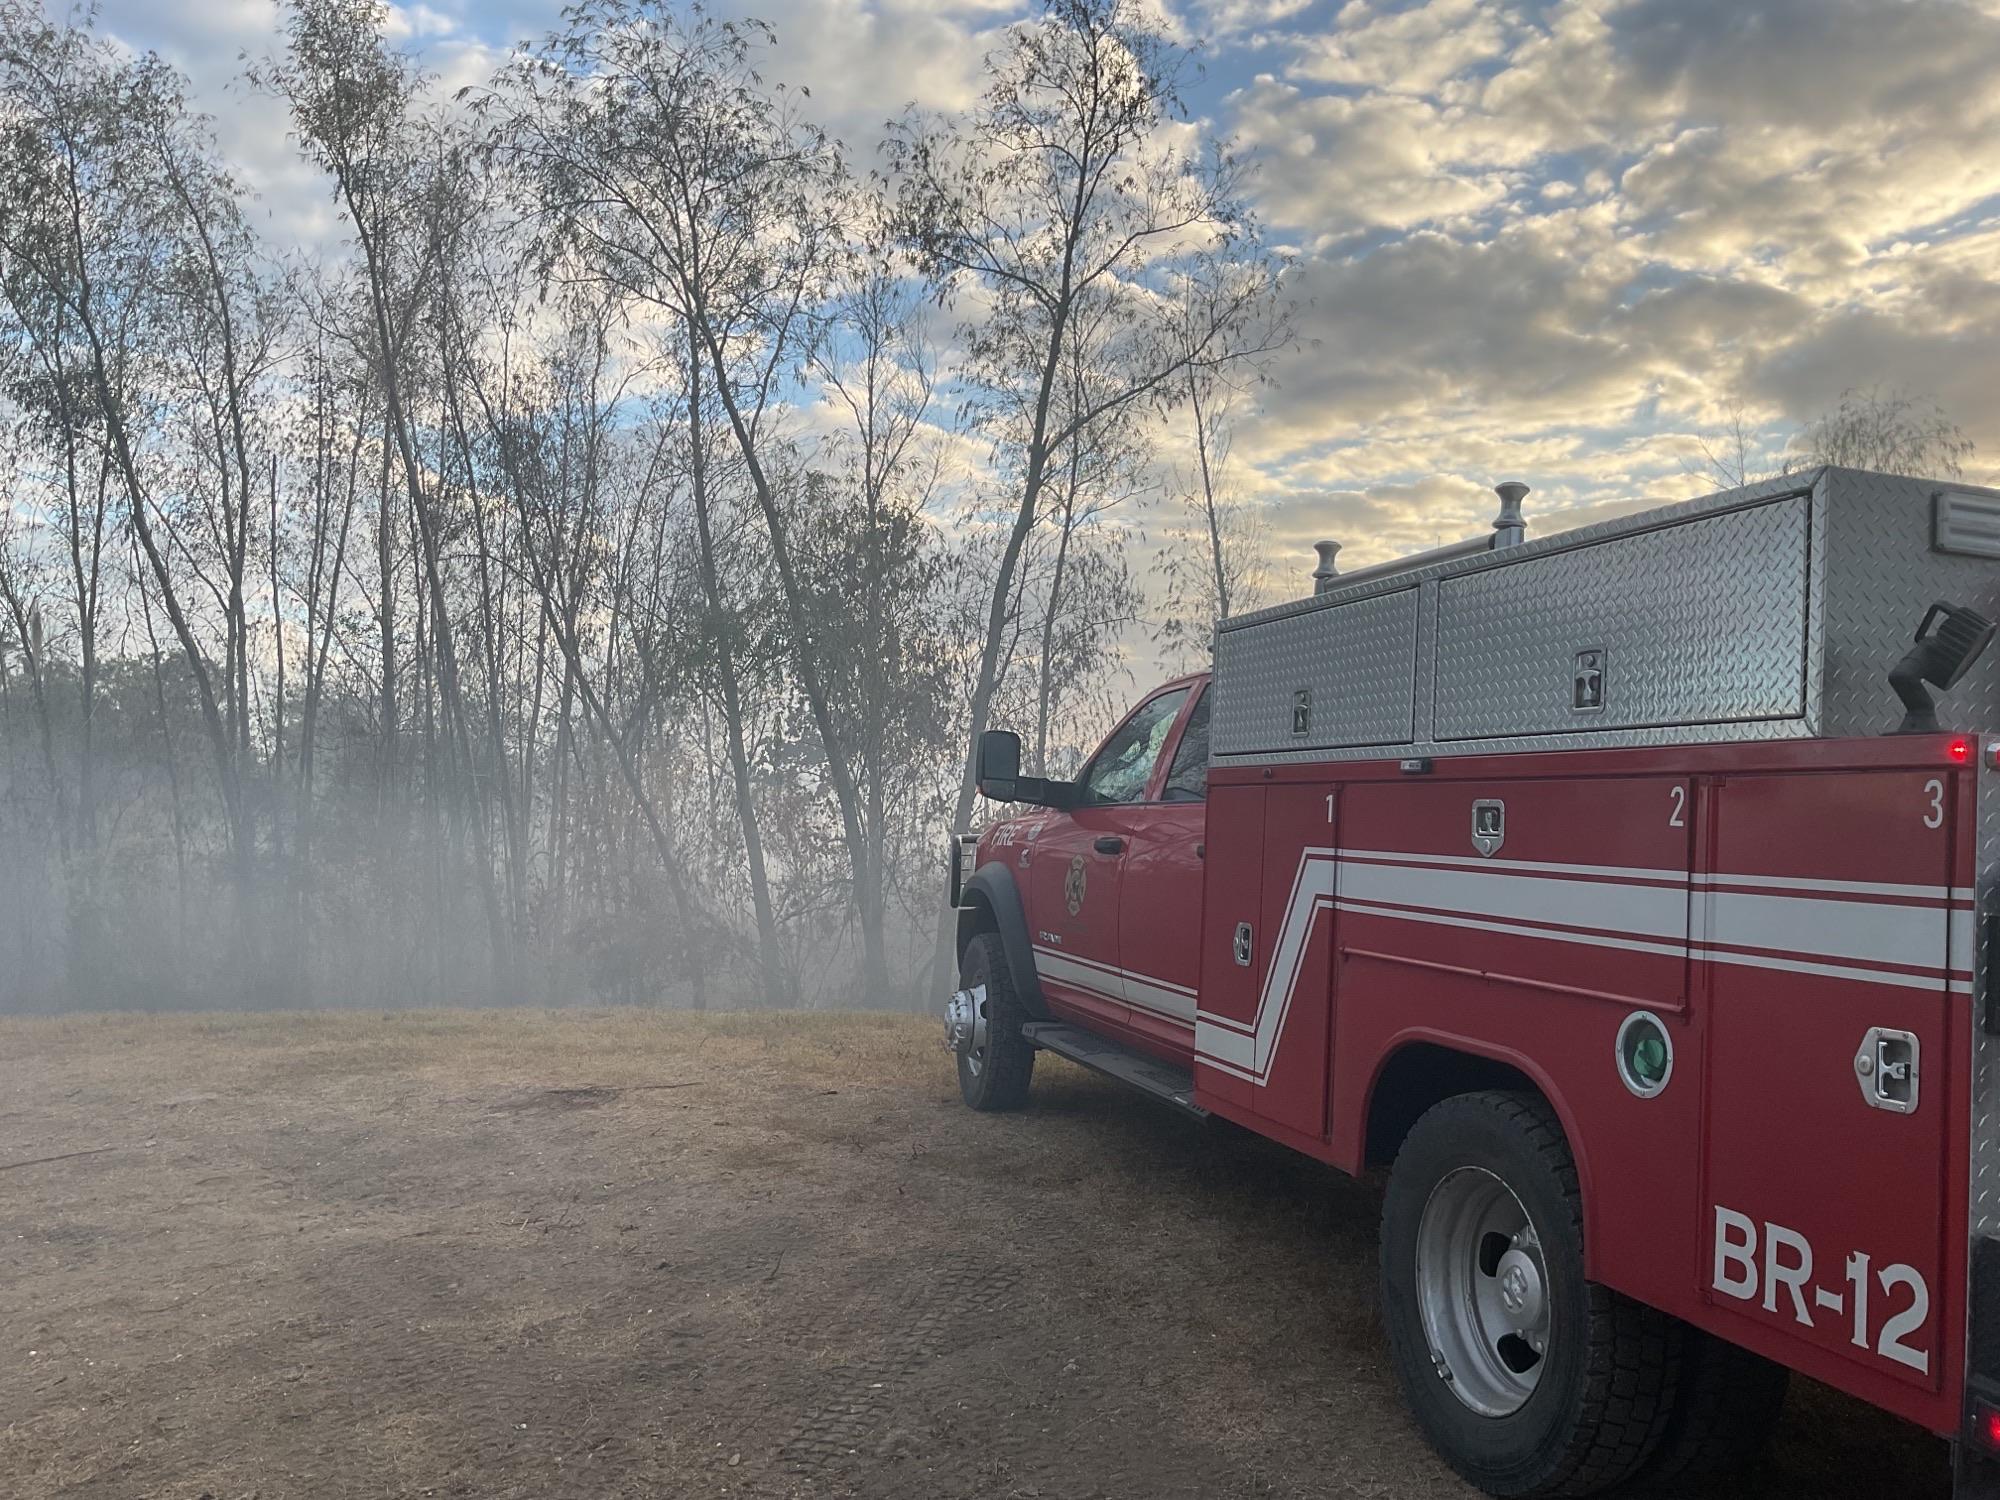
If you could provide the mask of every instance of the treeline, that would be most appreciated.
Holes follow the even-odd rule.
[[[944,838],[974,813],[965,746],[992,722],[1022,728],[1035,758],[1059,769],[1124,689],[1118,643],[1144,627],[1175,648],[1254,587],[1254,545],[1227,481],[1230,412],[1281,328],[1280,271],[1241,195],[1237,161],[1181,118],[1182,51],[1127,0],[1061,0],[1004,34],[983,97],[962,115],[902,114],[877,161],[858,163],[810,119],[810,96],[765,83],[771,33],[690,8],[589,0],[482,86],[440,101],[412,59],[387,44],[378,0],[296,0],[246,85],[279,102],[340,217],[337,246],[275,245],[173,68],[119,50],[83,15],[0,4],[0,1009],[612,1000],[700,1005],[914,1004],[937,984]],[[1150,586],[1134,565],[1125,513],[1147,505],[1169,564]]]

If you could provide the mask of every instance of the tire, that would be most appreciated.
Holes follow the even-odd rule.
[[[985,1047],[969,1044],[956,1053],[958,1075],[963,1101],[975,1110],[989,1112],[1019,1109],[1026,1104],[1035,1063],[1035,1049],[1020,1033],[1025,1014],[1019,1002],[1000,936],[992,932],[977,934],[967,946],[960,965],[960,989],[969,990],[985,986]]]
[[[1583,1496],[1620,1484],[1640,1470],[1659,1445],[1675,1406],[1681,1324],[1585,1278],[1580,1194],[1574,1161],[1554,1111],[1537,1095],[1495,1091],[1456,1096],[1432,1108],[1413,1127],[1396,1158],[1387,1187],[1381,1241],[1382,1300],[1392,1357],[1409,1403],[1432,1446],[1470,1483],[1498,1497]]]
[[[1686,1492],[1685,1485],[1741,1469],[1759,1455],[1781,1414],[1791,1373],[1784,1367],[1693,1326],[1683,1327],[1679,1395],[1659,1447],[1643,1471],[1636,1493]]]

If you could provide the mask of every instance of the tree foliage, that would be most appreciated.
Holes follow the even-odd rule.
[[[1239,163],[1182,121],[1177,82],[1191,55],[1126,0],[1059,0],[1002,33],[987,95],[961,116],[904,118],[883,175],[857,174],[798,93],[765,82],[769,28],[658,0],[588,0],[454,101],[391,38],[383,0],[289,0],[273,55],[250,62],[246,81],[288,110],[294,145],[338,216],[337,244],[311,257],[265,242],[246,192],[171,68],[101,37],[91,14],[0,4],[0,907],[0,1006],[481,1002],[571,998],[773,1005],[914,1002],[932,986],[942,847],[970,810],[963,746],[998,710],[1022,716],[1051,764],[1071,764],[1120,685],[1122,640],[1142,610],[1129,555],[1186,410],[1220,474],[1230,409],[1218,383],[1282,337],[1278,271],[1242,198]]]

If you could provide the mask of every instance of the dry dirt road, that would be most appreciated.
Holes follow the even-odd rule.
[[[1066,1065],[1045,1061],[1028,1114],[985,1118],[962,1109],[933,1023],[895,1017],[731,1018],[583,1012],[37,1021],[0,1027],[0,1495],[235,1500],[684,1496],[1162,1500],[1166,1497],[1470,1497],[1415,1434],[1394,1390],[1374,1312],[1375,1192],[1253,1138],[1189,1124]],[[1776,1500],[1944,1496],[1943,1445],[1827,1391],[1796,1389],[1770,1460],[1720,1494]]]

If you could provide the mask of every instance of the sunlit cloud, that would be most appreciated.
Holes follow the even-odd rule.
[[[1978,445],[1975,472],[2000,466],[2000,0],[1173,0],[1156,8],[1177,36],[1202,39],[1185,132],[1231,135],[1254,168],[1253,192],[1278,241],[1298,248],[1296,343],[1244,402],[1234,482],[1267,511],[1276,571],[1303,577],[1316,536],[1338,535],[1355,564],[1479,530],[1490,521],[1491,483],[1512,476],[1536,486],[1529,514],[1547,527],[1700,490],[1702,445],[1740,414],[1769,453],[1850,386],[1893,385],[1933,397]],[[1029,7],[1018,0],[777,0],[747,7],[777,29],[770,72],[869,169],[887,121],[907,107],[963,108],[983,87],[982,58]],[[339,232],[323,185],[290,151],[283,109],[237,82],[239,56],[275,51],[281,13],[263,0],[109,0],[106,28],[180,62],[254,190],[273,237],[329,244]],[[391,28],[448,87],[479,80],[519,40],[559,24],[554,0],[487,6],[438,0],[396,7]],[[1182,454],[1185,433],[1165,431],[1163,464]]]

